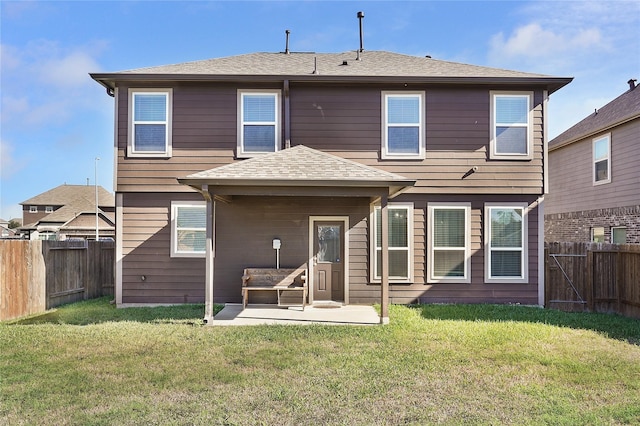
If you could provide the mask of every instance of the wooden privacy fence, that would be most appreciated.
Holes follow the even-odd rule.
[[[569,311],[614,312],[631,317],[640,318],[640,245],[592,243],[571,243],[555,242],[545,244],[545,307]]]
[[[0,242],[0,321],[42,312],[62,304],[108,295],[114,295],[114,254],[115,243],[107,241],[39,241],[8,240]]]

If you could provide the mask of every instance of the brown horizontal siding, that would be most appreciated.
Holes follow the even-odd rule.
[[[272,238],[279,237],[283,243],[280,256],[282,266],[295,267],[307,262],[309,238],[308,234],[309,216],[348,216],[350,224],[349,235],[349,282],[351,303],[375,303],[379,301],[380,286],[369,282],[370,257],[369,214],[369,199],[277,197],[235,197],[230,204],[216,203],[215,301],[219,303],[240,301],[240,277],[244,268],[253,266],[264,267],[275,266],[275,253],[271,246]],[[504,302],[537,303],[537,210],[533,209],[529,215],[529,284],[484,284],[484,253],[482,245],[484,197],[458,195],[432,196],[404,194],[395,201],[414,202],[414,281],[410,284],[390,284],[390,298],[396,303],[416,301],[449,302]],[[204,297],[204,259],[170,258],[170,232],[169,225],[171,200],[201,200],[200,195],[170,194],[123,194],[123,303],[176,303],[202,301]],[[471,226],[472,284],[440,284],[426,285],[427,267],[427,202],[472,202]],[[513,197],[502,197],[494,195],[488,199],[495,202],[518,201]]]
[[[539,194],[542,190],[542,92],[535,93],[534,133],[535,139],[533,160],[527,161],[493,161],[488,159],[489,139],[489,89],[412,87],[426,92],[426,159],[421,161],[383,161],[379,160],[381,139],[381,90],[393,89],[384,86],[334,87],[291,84],[291,140],[293,145],[302,144],[418,180],[414,193],[441,192],[436,188],[448,188],[459,193],[522,193]],[[173,154],[171,159],[145,158],[130,158],[126,156],[128,118],[127,113],[128,85],[119,87],[117,143],[118,150],[117,192],[149,191],[168,192],[188,191],[177,183],[176,178],[236,161],[235,157],[237,124],[236,111],[237,87],[230,84],[208,84],[183,83],[173,86]],[[461,176],[473,166],[479,167],[478,171],[461,182]],[[447,173],[439,172],[453,166]]]

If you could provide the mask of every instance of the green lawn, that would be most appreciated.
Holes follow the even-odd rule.
[[[617,316],[594,314],[571,314],[519,306],[426,305],[417,307],[391,306],[389,326],[294,326],[202,327],[203,306],[116,309],[104,298],[63,307],[44,315],[0,324],[0,425],[131,424],[210,424],[441,424],[640,424],[640,321]]]

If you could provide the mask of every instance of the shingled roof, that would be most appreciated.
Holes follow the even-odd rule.
[[[23,228],[33,228],[39,223],[65,223],[85,213],[95,213],[95,186],[83,185],[71,185],[63,184],[20,203],[22,205],[31,205],[59,207],[49,214],[43,217],[37,223],[27,224]],[[115,200],[114,195],[106,190],[102,187],[98,185],[98,200],[99,207],[115,207]],[[111,212],[105,212],[99,209],[102,215],[108,218],[112,223],[115,219]]]
[[[589,137],[617,126],[629,121],[640,117],[640,89],[634,87],[596,111],[562,133],[549,142],[549,148],[552,150],[579,140]]]
[[[397,188],[415,185],[415,181],[393,173],[388,172],[301,145],[297,145],[291,148],[218,167],[208,170],[192,174],[179,180],[182,184],[193,185],[199,185],[204,184],[237,186],[241,185],[264,186],[274,185],[287,186],[344,186],[361,187],[388,186]]]
[[[122,71],[114,73],[91,73],[92,78],[109,88],[114,88],[116,80],[228,80],[249,79],[278,80],[331,81],[344,80],[365,82],[370,81],[411,81],[455,83],[462,82],[488,83],[498,81],[517,84],[523,82],[546,85],[550,93],[569,83],[572,79],[458,63],[383,51],[366,51],[360,54],[360,61],[354,51],[340,53],[255,53],[183,63]]]

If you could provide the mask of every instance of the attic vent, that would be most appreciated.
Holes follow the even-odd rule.
[[[343,60],[342,64],[343,66],[347,66],[348,65],[348,61],[347,60]]]

